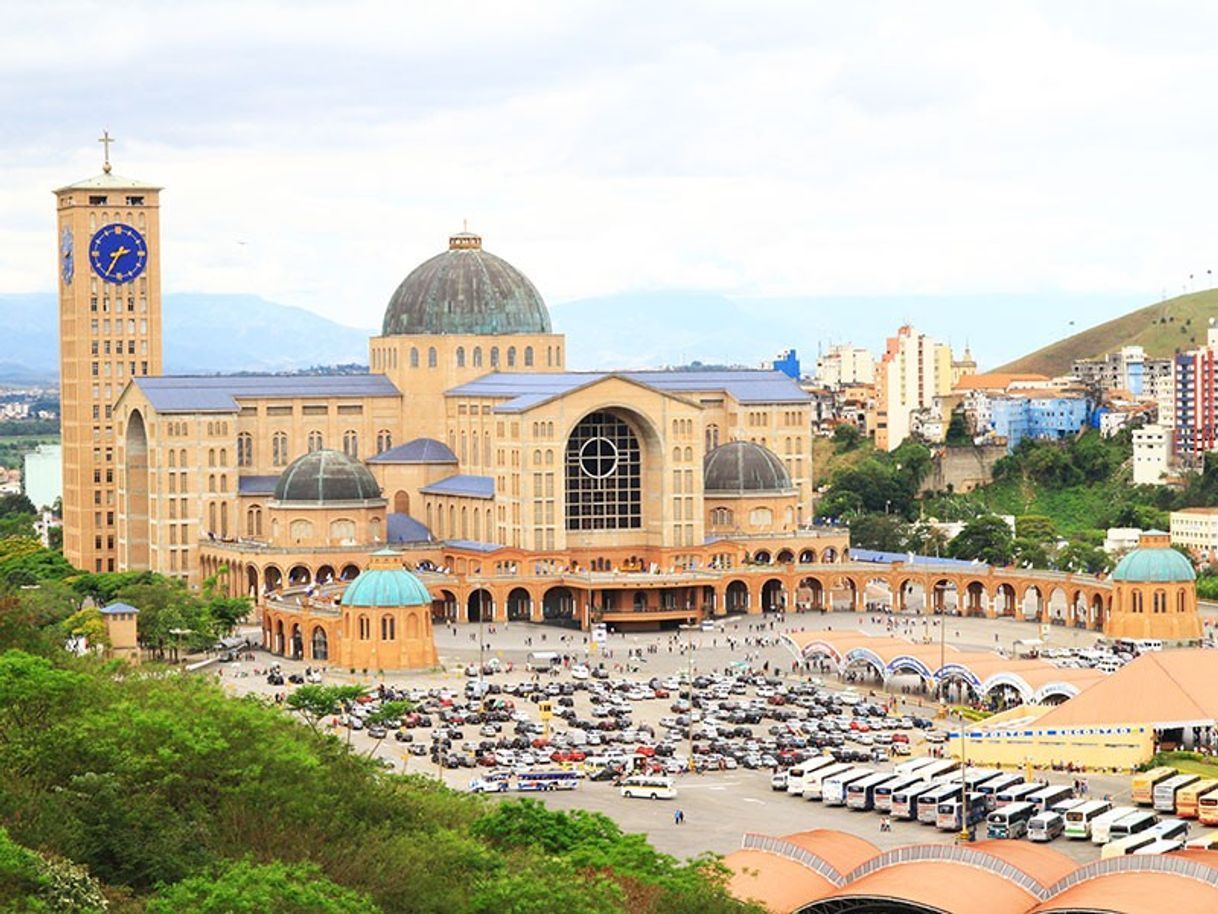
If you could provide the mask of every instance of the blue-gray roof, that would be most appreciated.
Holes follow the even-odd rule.
[[[420,492],[426,494],[475,497],[480,498],[494,498],[494,481],[493,477],[462,474],[457,474],[420,488]]]
[[[238,495],[273,495],[279,475],[249,475],[238,477]]]
[[[471,396],[505,399],[493,409],[501,414],[522,412],[548,400],[610,377],[619,377],[672,394],[714,391],[724,391],[742,403],[803,403],[811,399],[792,378],[778,371],[741,369],[716,371],[632,371],[618,372],[492,373],[447,391],[448,396]]]
[[[367,462],[378,464],[384,463],[401,464],[430,463],[458,463],[457,457],[448,446],[437,440],[429,438],[418,438],[368,458]]]
[[[101,608],[100,612],[104,614],[119,614],[123,613],[134,614],[138,614],[139,610],[133,606],[120,602],[115,602]]]
[[[851,548],[849,554],[851,561],[883,563],[887,564],[894,563],[918,564],[967,568],[976,568],[978,563],[960,559],[883,551],[858,548]]]
[[[388,543],[403,543],[430,542],[433,538],[431,532],[426,526],[407,514],[396,512],[389,512],[387,516]]]
[[[471,551],[487,553],[496,551],[504,547],[500,546],[502,545],[469,540],[455,539],[445,540],[446,545],[456,548]]]
[[[237,397],[289,398],[314,397],[399,397],[401,392],[384,376],[377,374],[360,375],[292,376],[267,375],[219,376],[175,376],[139,377],[133,381],[149,400],[156,411],[161,413],[200,412],[232,413],[238,410]]]

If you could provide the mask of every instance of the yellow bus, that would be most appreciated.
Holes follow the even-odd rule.
[[[1131,784],[1131,799],[1135,804],[1149,806],[1153,804],[1155,786],[1165,780],[1176,775],[1177,769],[1166,766],[1161,766],[1134,775]]]
[[[1198,806],[1198,818],[1201,824],[1208,825],[1218,825],[1218,790],[1214,790],[1202,795],[1199,797]]]
[[[1211,792],[1218,788],[1218,779],[1203,779],[1180,790],[1176,795],[1176,807],[1175,814],[1182,818],[1199,818],[1200,796]]]

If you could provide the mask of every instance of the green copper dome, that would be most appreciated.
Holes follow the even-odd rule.
[[[1112,580],[1130,582],[1147,582],[1162,583],[1195,581],[1196,574],[1188,558],[1173,548],[1147,548],[1143,547],[1134,549],[1122,558],[1112,573]]]
[[[376,607],[381,608],[430,605],[432,598],[426,586],[412,573],[400,568],[396,569],[371,568],[362,572],[348,585],[341,598],[342,605],[356,607]]]
[[[551,333],[551,325],[548,311],[538,291],[522,273],[502,259],[482,250],[480,236],[464,232],[451,237],[449,250],[426,261],[411,272],[399,286],[391,298],[384,316],[383,335],[446,334],[478,335]]]
[[[291,463],[279,476],[273,494],[274,501],[313,504],[377,500],[382,497],[379,486],[367,467],[340,451],[329,449],[319,449],[303,455]]]

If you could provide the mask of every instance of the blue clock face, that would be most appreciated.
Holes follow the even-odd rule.
[[[118,284],[130,282],[143,273],[147,264],[147,246],[144,238],[134,227],[120,223],[114,223],[101,227],[90,240],[89,254],[92,270],[105,281]]]
[[[65,226],[61,236],[61,272],[64,285],[70,285],[74,275],[74,242],[71,227]]]

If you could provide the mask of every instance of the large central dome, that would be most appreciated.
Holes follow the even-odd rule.
[[[547,309],[539,293],[526,276],[505,261],[483,250],[479,235],[463,232],[449,238],[449,250],[426,261],[409,274],[391,297],[383,321],[383,335],[446,334],[478,335],[551,333],[551,325]]]

